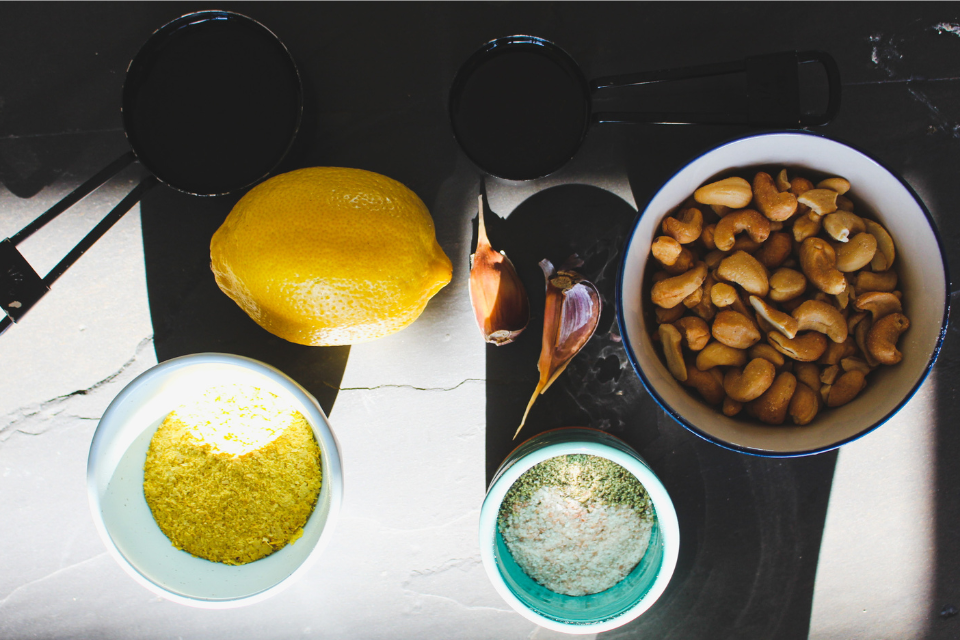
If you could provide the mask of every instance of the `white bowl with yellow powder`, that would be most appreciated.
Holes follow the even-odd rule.
[[[92,440],[87,469],[88,494],[95,525],[109,552],[135,581],[168,600],[200,608],[230,608],[255,603],[279,592],[310,569],[328,540],[342,502],[342,470],[338,445],[324,413],[314,398],[291,378],[269,365],[241,356],[206,353],[177,358],[158,365],[136,378],[117,396],[104,413]],[[267,518],[274,535],[263,535],[263,553],[235,553],[219,544],[217,531],[233,544],[244,523],[210,517],[196,517],[194,496],[212,485],[191,484],[189,452],[172,451],[158,436],[151,450],[151,441],[164,421],[175,409],[184,423],[205,425],[182,437],[207,451],[214,460],[192,467],[199,474],[216,475],[225,495],[236,501],[235,514],[253,513]],[[299,505],[299,521],[272,515],[266,504],[277,489],[277,477],[285,483],[289,475],[291,485],[309,483],[317,500],[312,510]],[[308,459],[285,436],[295,428],[272,429],[285,415],[302,416],[309,428],[299,419],[289,421],[303,431],[300,438],[314,439],[319,448],[320,488],[316,493],[316,477],[304,472],[303,461]],[[259,478],[262,462],[252,472],[247,463],[268,456],[279,461],[272,463],[272,481]],[[246,471],[251,484],[237,486],[235,476],[224,475],[224,467]],[[216,562],[190,554],[209,554],[222,559]],[[202,531],[206,542],[198,546],[193,539]],[[149,448],[152,462],[147,468],[147,485],[144,470]],[[282,513],[288,498],[277,498]],[[204,415],[203,407],[212,407],[214,411]],[[181,437],[166,438],[167,445]]]

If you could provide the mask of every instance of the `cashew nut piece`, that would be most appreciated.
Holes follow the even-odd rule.
[[[730,347],[718,341],[713,341],[706,345],[697,356],[696,363],[696,368],[702,371],[710,369],[717,366],[743,366],[747,361],[747,357],[744,350]]]
[[[789,405],[797,386],[797,379],[792,373],[782,372],[776,378],[769,388],[757,398],[746,405],[747,412],[767,424],[782,424],[786,417]]]
[[[761,340],[761,335],[754,323],[746,316],[735,311],[725,310],[718,313],[713,321],[712,334],[715,339],[728,346],[737,349],[746,349]]]
[[[858,349],[855,338],[849,335],[846,340],[839,343],[830,341],[826,350],[817,363],[827,365],[834,365],[840,362],[844,358],[854,355]]]
[[[758,358],[762,358],[767,360],[774,364],[778,368],[784,366],[785,360],[782,354],[768,344],[759,343],[749,348],[747,354],[750,359]]]
[[[885,292],[891,292],[896,288],[898,279],[897,273],[892,270],[880,272],[861,271],[858,275],[856,282],[855,291],[858,296],[866,292],[876,291]]]
[[[840,366],[835,364],[827,367],[821,372],[820,379],[823,384],[833,385],[836,380],[840,370]]]
[[[784,261],[789,257],[793,247],[792,239],[789,233],[783,232],[777,232],[771,234],[754,255],[757,260],[766,267],[771,269],[781,266]]]
[[[734,247],[736,234],[745,231],[754,242],[760,243],[768,238],[770,231],[770,221],[758,212],[752,209],[740,209],[725,216],[717,223],[713,239],[717,249],[724,251],[729,251]]]
[[[826,400],[827,407],[836,407],[844,405],[854,399],[866,385],[865,377],[863,373],[859,371],[848,371],[838,378],[831,388]]]
[[[865,226],[867,227],[867,232],[874,236],[877,242],[877,253],[871,263],[871,267],[874,272],[886,271],[891,268],[894,262],[896,253],[893,239],[885,228],[879,224],[869,219],[864,219]]]
[[[753,195],[750,184],[745,179],[737,177],[730,177],[701,187],[694,192],[694,199],[701,204],[726,206],[736,210],[747,206],[752,201]]]
[[[842,195],[838,195],[837,200],[837,204],[838,210],[853,212],[854,210],[854,203],[849,199]]]
[[[680,255],[683,248],[682,245],[673,238],[668,236],[660,236],[653,241],[651,251],[652,255],[664,266],[671,266],[675,264]]]
[[[706,265],[699,261],[695,266],[685,273],[680,275],[668,278],[654,284],[651,293],[653,303],[658,306],[669,309],[678,305],[695,290],[700,287],[707,275]]]
[[[660,341],[663,348],[668,369],[671,373],[678,381],[683,382],[687,381],[687,368],[682,355],[680,343],[681,343],[681,333],[673,326],[668,324],[664,324],[659,326]]]
[[[763,358],[756,358],[748,363],[744,369],[734,368],[729,369],[724,376],[723,387],[729,397],[736,401],[745,403],[755,399],[764,393],[773,383],[775,376],[775,368],[773,364]]]
[[[842,272],[852,272],[857,271],[871,262],[877,251],[877,242],[875,237],[868,233],[859,233],[847,242],[836,248],[836,269]]]
[[[689,270],[696,263],[696,257],[687,247],[683,246],[674,264],[664,267],[665,272],[671,276],[679,275]]]
[[[798,202],[804,204],[816,213],[822,216],[833,212],[837,210],[837,206],[836,201],[839,194],[831,189],[825,189],[817,188],[805,192],[797,198]]]
[[[712,270],[716,269],[720,263],[728,254],[719,250],[715,250],[708,253],[704,256],[704,261],[708,268]]]
[[[880,364],[869,351],[866,344],[866,339],[870,329],[872,326],[872,322],[869,318],[865,318],[856,325],[855,332],[855,341],[861,353],[869,366],[874,367]]]
[[[752,307],[756,310],[757,314],[769,323],[773,328],[778,330],[789,338],[794,338],[799,330],[798,321],[792,316],[782,312],[774,308],[768,304],[762,299],[756,296],[750,295],[749,300]]]
[[[841,177],[832,177],[823,180],[817,184],[817,189],[828,189],[834,191],[839,195],[843,195],[850,189],[850,185],[849,181]]]
[[[682,209],[675,217],[668,217],[663,220],[662,227],[664,234],[673,238],[681,244],[689,244],[698,238],[701,234],[703,222],[703,216],[699,209],[693,208]]]
[[[762,244],[753,240],[748,234],[741,234],[735,237],[735,241],[733,246],[729,253],[739,251],[743,251],[752,255],[761,248]]]
[[[791,183],[788,176],[787,169],[783,168],[777,175],[776,180],[776,185],[779,191],[789,191],[791,188]]]
[[[796,196],[788,192],[780,192],[774,182],[773,178],[765,172],[758,172],[755,176],[753,182],[753,189],[754,199],[763,215],[770,220],[777,221],[788,220],[796,211],[798,205]]]
[[[794,424],[800,426],[808,424],[816,417],[820,406],[820,398],[816,391],[812,389],[801,381],[798,380],[795,391],[788,407],[788,412]]]
[[[865,375],[869,373],[872,369],[866,361],[862,359],[854,357],[846,357],[839,362],[844,371],[849,371],[856,370],[860,371]]]
[[[739,251],[721,260],[717,270],[717,276],[725,281],[738,283],[748,293],[764,297],[769,291],[769,282],[766,270],[761,263],[748,253]]]
[[[872,320],[875,322],[880,318],[893,313],[902,311],[902,305],[900,299],[890,292],[872,291],[863,294],[856,299],[855,307],[862,311],[869,311],[872,316]]]
[[[726,394],[721,379],[709,371],[702,371],[693,366],[687,367],[688,376],[685,385],[695,387],[703,399],[710,405],[717,405],[721,403]]]
[[[698,317],[689,316],[678,319],[674,326],[680,331],[684,342],[691,351],[700,351],[708,344],[710,337],[710,331],[709,327],[705,321]]]
[[[734,400],[728,396],[725,396],[722,406],[722,412],[729,417],[733,417],[740,413],[743,407],[743,403]]]
[[[703,297],[703,286],[701,285],[683,300],[683,305],[687,308],[691,308],[695,307],[700,304]]]
[[[703,294],[699,304],[692,309],[695,314],[700,318],[706,321],[711,321],[715,314],[715,309],[711,300],[709,293],[715,285],[716,282],[712,274],[708,273],[702,285]]]
[[[792,230],[795,241],[799,243],[804,241],[807,238],[816,235],[821,230],[821,216],[811,211],[808,212],[798,217],[794,223]]]
[[[824,334],[814,331],[798,334],[796,338],[791,339],[775,331],[768,334],[768,342],[779,351],[790,358],[803,362],[812,362],[821,357],[826,350],[828,340]]]
[[[734,303],[737,298],[736,290],[730,285],[722,282],[717,282],[712,288],[710,293],[712,302],[716,307],[726,307]]]
[[[811,389],[818,392],[822,384],[820,377],[820,369],[814,362],[799,362],[795,364],[794,372],[798,380]]]
[[[872,324],[865,338],[866,350],[879,364],[891,365],[898,363],[902,358],[902,353],[896,348],[896,344],[901,334],[909,328],[910,323],[907,317],[901,313],[892,313],[881,318]]]
[[[834,239],[840,242],[847,242],[850,237],[858,233],[866,232],[866,227],[863,219],[849,211],[841,210],[825,215],[821,222],[824,230]]]
[[[700,239],[704,247],[709,251],[716,250],[716,247],[714,238],[716,226],[716,223],[712,223],[703,227],[701,232]]]
[[[654,307],[655,314],[658,324],[669,324],[674,322],[684,315],[686,308],[682,305],[678,305],[670,309],[666,309],[659,307]]]
[[[846,320],[838,309],[827,303],[814,300],[807,300],[794,310],[792,314],[798,325],[798,331],[812,330],[825,334],[835,343],[841,343],[845,341],[848,335],[848,329]]]
[[[801,273],[793,269],[783,267],[774,272],[769,278],[769,287],[770,285],[769,297],[776,302],[781,302],[797,298],[805,292],[807,285],[807,278]]]
[[[803,241],[800,248],[800,258],[801,268],[805,276],[820,290],[831,295],[836,295],[846,289],[847,283],[843,273],[836,269],[836,254],[833,248],[825,241],[816,237],[810,237]]]
[[[791,185],[790,192],[797,196],[798,198],[806,192],[813,189],[814,187],[813,183],[809,180],[803,177],[798,176],[791,179]]]
[[[862,312],[862,311],[849,316],[847,320],[848,330],[850,334],[853,334],[855,329],[859,322],[865,318],[869,314],[866,312]]]

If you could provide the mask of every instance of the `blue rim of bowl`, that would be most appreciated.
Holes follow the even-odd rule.
[[[525,453],[505,469],[501,466],[487,490],[481,506],[479,536],[481,560],[487,575],[497,593],[516,611],[525,618],[548,629],[570,634],[600,633],[616,629],[634,620],[650,609],[663,595],[672,579],[679,559],[680,542],[679,519],[674,503],[666,487],[653,470],[631,446],[613,434],[591,427],[562,427],[549,430],[530,437],[513,450],[505,462],[519,449],[532,440],[547,434],[570,429],[588,430],[614,438],[633,453],[619,449],[610,444],[585,440],[575,440],[552,443]],[[662,565],[653,585],[630,607],[616,615],[590,622],[570,623],[552,617],[524,604],[506,584],[496,565],[491,548],[487,546],[484,523],[492,518],[493,537],[496,538],[496,523],[501,501],[514,482],[526,471],[545,460],[570,453],[586,453],[603,457],[618,464],[636,477],[647,490],[664,533],[665,552]],[[493,505],[491,498],[495,491],[500,494],[492,511],[483,512],[489,505]]]
[[[169,369],[190,366],[195,359],[243,367],[252,365],[267,377],[273,377],[289,390],[318,411],[333,447],[326,447],[330,475],[325,477],[333,483],[330,507],[321,535],[313,549],[298,567],[279,582],[254,593],[234,598],[203,598],[186,595],[163,587],[149,578],[119,550],[98,511],[101,507],[101,498],[93,488],[94,460],[101,454],[97,453],[99,421],[92,438],[85,471],[88,500],[96,529],[108,552],[123,570],[136,582],[149,591],[178,604],[209,610],[225,610],[258,603],[283,591],[304,575],[317,561],[321,553],[330,540],[343,503],[343,467],[339,443],[319,402],[293,378],[274,366],[249,357],[217,352],[201,352],[172,358],[149,368],[127,383],[107,407],[101,419],[133,393],[136,385]],[[318,426],[310,422],[315,431],[320,431]]]
[[[826,452],[863,437],[888,421],[910,401],[929,375],[940,353],[948,328],[951,297],[951,282],[943,243],[938,229],[932,216],[923,201],[909,184],[894,170],[857,146],[831,136],[804,130],[772,130],[733,138],[700,153],[676,170],[666,182],[638,208],[638,213],[622,251],[615,293],[616,314],[618,326],[628,360],[646,390],[666,413],[694,434],[723,448],[733,451],[761,457],[784,458],[800,457]],[[643,372],[637,359],[625,328],[622,300],[623,282],[626,258],[640,221],[649,205],[663,189],[670,180],[702,157],[719,149],[743,140],[782,134],[817,137],[846,146],[864,156],[884,169],[902,185],[916,202],[925,216],[938,246],[945,278],[945,295],[944,312],[938,339],[925,368],[915,385],[891,411],[872,425],[854,435],[827,446],[806,450],[786,452],[775,452],[737,445],[703,432],[672,409],[654,388]]]

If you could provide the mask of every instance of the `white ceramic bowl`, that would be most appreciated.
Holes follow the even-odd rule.
[[[627,355],[645,386],[666,412],[699,436],[730,449],[766,456],[798,456],[826,451],[864,435],[889,419],[911,398],[933,366],[946,333],[949,310],[949,279],[941,243],[928,211],[907,184],[875,160],[844,143],[803,131],[753,135],[716,147],[687,164],[656,193],[640,215],[624,249],[617,289],[617,315]],[[801,174],[844,176],[852,184],[850,195],[857,203],[857,210],[881,222],[893,236],[897,251],[895,264],[904,298],[904,313],[912,323],[897,345],[904,358],[897,366],[881,367],[870,374],[867,388],[850,404],[820,413],[809,426],[765,426],[727,417],[698,399],[670,375],[650,338],[651,331],[641,310],[653,304],[641,293],[652,242],[664,217],[702,184],[752,166],[785,166]]]
[[[600,430],[587,428],[561,428],[538,434],[517,447],[502,464],[491,483],[481,509],[479,528],[480,553],[485,570],[495,589],[512,608],[529,620],[552,630],[573,634],[594,634],[620,627],[647,611],[662,594],[671,580],[678,558],[680,542],[679,524],[675,509],[665,487],[642,458],[624,442]],[[648,548],[637,566],[618,584],[600,593],[575,597],[555,593],[534,582],[513,559],[498,530],[497,520],[502,501],[510,488],[525,471],[548,459],[567,454],[586,454],[606,458],[626,469],[638,479],[647,491],[656,517]]]
[[[167,361],[143,373],[122,390],[105,411],[93,436],[87,467],[88,496],[95,525],[107,549],[125,571],[143,586],[166,599],[196,607],[214,609],[238,607],[258,602],[280,591],[306,572],[328,540],[342,502],[343,484],[341,462],[337,442],[324,414],[315,399],[293,380],[273,367],[251,359],[233,355],[208,353],[185,356]],[[150,440],[165,415],[188,399],[210,386],[233,383],[248,384],[267,390],[290,402],[309,422],[321,450],[322,484],[317,504],[304,529],[303,537],[265,558],[245,565],[231,566],[200,559],[175,548],[156,524],[143,493],[143,467]]]

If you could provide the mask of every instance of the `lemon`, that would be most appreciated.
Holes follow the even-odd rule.
[[[352,344],[376,339],[403,329],[419,317],[428,302],[451,278],[452,264],[437,242],[432,217],[420,198],[401,183],[377,173],[351,168],[313,167],[278,175],[253,188],[237,203],[211,240],[211,267],[218,286],[256,322],[270,333],[297,344],[321,346]]]

